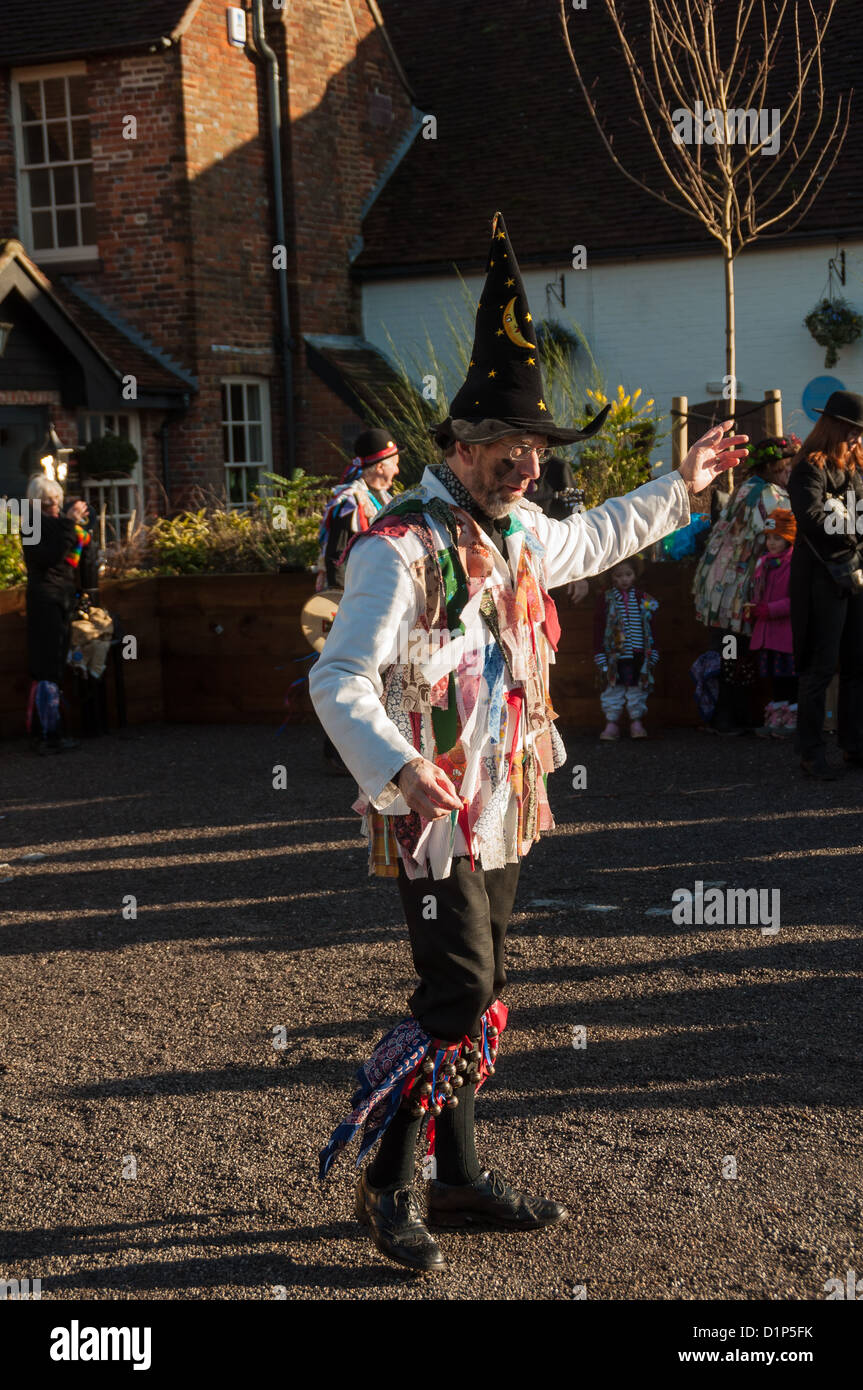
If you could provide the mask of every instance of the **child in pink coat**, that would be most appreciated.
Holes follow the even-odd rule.
[[[765,521],[765,551],[755,569],[751,601],[746,606],[746,619],[754,621],[749,650],[758,661],[761,674],[771,680],[773,697],[766,707],[764,725],[755,731],[759,736],[788,737],[796,730],[797,712],[797,676],[794,668],[789,589],[792,550],[796,535],[796,522],[791,510],[776,508]]]

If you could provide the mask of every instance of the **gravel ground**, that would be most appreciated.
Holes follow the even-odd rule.
[[[22,742],[0,746],[0,880],[3,1015],[0,1057],[0,1278],[42,1278],[43,1298],[264,1299],[520,1298],[669,1299],[823,1299],[825,1281],[861,1267],[859,1236],[863,1200],[859,910],[863,890],[860,773],[829,785],[801,781],[788,746],[678,732],[642,744],[609,746],[564,731],[571,762],[587,768],[587,789],[574,790],[561,770],[550,795],[559,824],[526,859],[509,949],[509,1021],[496,1074],[477,1102],[480,1156],[519,1184],[566,1201],[573,1215],[568,1227],[529,1235],[443,1233],[447,1272],[419,1279],[382,1259],[352,1221],[353,1161],[343,1156],[324,1189],[316,1181],[316,1153],[346,1109],[354,1068],[401,1015],[414,975],[392,884],[368,879],[349,782],[323,772],[316,729],[151,726],[58,758],[36,759]],[[674,925],[670,894],[699,880],[781,891],[781,927]],[[273,789],[274,764],[288,765],[291,789]],[[572,1046],[577,1027],[586,1027],[587,1047]]]

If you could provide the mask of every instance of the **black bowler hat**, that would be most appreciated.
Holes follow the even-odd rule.
[[[600,429],[611,407],[607,405],[585,429],[559,428],[552,419],[546,402],[536,335],[521,274],[501,213],[494,214],[486,279],[476,314],[475,336],[467,379],[451,403],[449,417],[429,430],[440,447],[446,450],[455,439],[468,443],[485,443],[516,432],[543,434],[551,446],[560,446],[591,437]]]
[[[384,459],[398,453],[398,445],[386,431],[381,429],[369,429],[362,432],[356,439],[354,445],[354,455],[359,461],[362,468],[372,466],[380,462]]]
[[[825,415],[859,428],[863,431],[863,396],[849,391],[841,390],[832,392],[822,410],[816,409],[816,413]]]

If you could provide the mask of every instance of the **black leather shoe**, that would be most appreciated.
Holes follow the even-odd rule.
[[[801,760],[801,768],[806,775],[820,780],[829,781],[837,780],[839,776],[838,770],[831,766],[823,757],[810,760]]]
[[[558,1202],[524,1193],[513,1188],[499,1175],[491,1171],[484,1171],[471,1184],[453,1185],[431,1180],[428,1189],[428,1219],[431,1226],[503,1230],[530,1230],[562,1223],[570,1217],[566,1207]]]
[[[378,1250],[387,1257],[413,1270],[424,1272],[436,1272],[445,1269],[444,1257],[425,1225],[418,1200],[410,1188],[378,1191],[370,1187],[363,1169],[356,1190],[356,1216],[361,1224],[369,1227],[371,1236]]]

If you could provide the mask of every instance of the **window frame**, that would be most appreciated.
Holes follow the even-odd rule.
[[[222,448],[224,475],[225,503],[226,511],[244,510],[250,506],[248,476],[244,490],[247,499],[242,502],[231,502],[228,476],[231,469],[255,470],[258,474],[273,471],[270,382],[266,377],[242,374],[220,378],[220,428],[222,432]],[[237,384],[243,387],[256,386],[260,390],[261,410],[261,440],[262,462],[235,462],[225,457],[225,431],[241,423],[246,427],[246,439],[248,440],[249,415],[245,414],[243,420],[225,419],[222,401],[222,392]],[[259,479],[255,489],[261,494],[271,490],[271,485]],[[244,411],[248,410],[247,397],[244,390]],[[230,396],[227,404],[230,412]],[[234,447],[231,440],[231,454]]]
[[[127,479],[91,479],[85,476],[80,478],[81,493],[87,501],[87,489],[105,489],[110,492],[112,500],[116,502],[116,489],[122,486],[131,488],[136,495],[135,508],[138,523],[143,521],[144,498],[143,493],[143,467],[140,414],[135,410],[124,410],[106,411],[80,408],[76,413],[80,435],[83,421],[96,417],[100,419],[102,434],[107,432],[104,427],[105,418],[112,416],[116,419],[125,415],[129,420],[129,440],[136,449],[139,458]],[[109,526],[114,526],[120,508],[109,506],[106,510],[106,544],[125,541],[126,522],[116,525],[113,539],[109,531]],[[97,504],[92,502],[94,509],[98,510]],[[78,446],[83,447],[79,437]]]
[[[20,237],[28,253],[37,263],[48,264],[69,261],[91,261],[98,258],[98,242],[36,250],[34,242],[28,175],[31,167],[26,158],[23,115],[20,92],[21,83],[61,77],[87,76],[87,66],[85,61],[71,61],[66,63],[14,68],[11,72],[11,107],[14,138],[16,188]],[[88,161],[70,159],[56,164],[46,164],[42,167],[49,169],[75,167]],[[92,177],[95,164],[91,146],[90,164]],[[99,211],[94,192],[94,216]],[[56,206],[52,201],[52,209],[56,218]],[[77,208],[91,205],[76,203]]]

